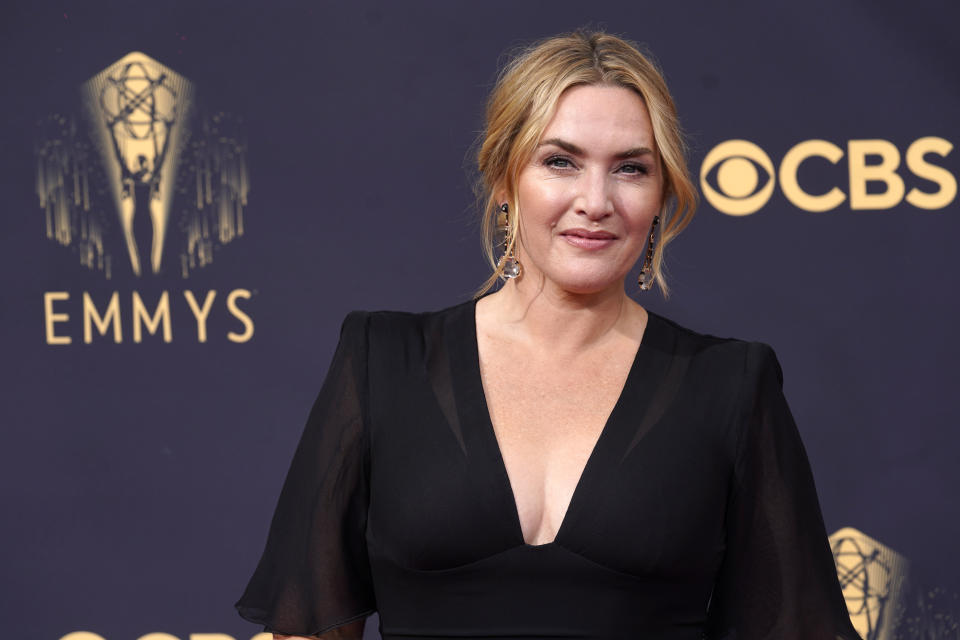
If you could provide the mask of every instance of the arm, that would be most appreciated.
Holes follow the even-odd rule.
[[[340,340],[329,370],[309,416],[281,490],[261,559],[236,607],[241,616],[280,637],[362,638],[362,620],[377,610],[365,537],[369,499],[368,480],[370,466],[366,411],[367,313],[350,313],[343,323]]]
[[[747,349],[736,461],[727,508],[725,555],[710,603],[708,637],[715,640],[860,640],[850,620],[825,529],[810,465],[791,413],[782,392],[782,372],[774,351],[767,345],[752,343]]]

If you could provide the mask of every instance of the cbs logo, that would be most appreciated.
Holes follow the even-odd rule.
[[[951,173],[942,167],[927,161],[928,153],[946,157],[954,147],[949,141],[938,137],[923,137],[913,142],[905,152],[906,167],[912,174],[935,184],[936,191],[924,191],[914,187],[907,193],[904,180],[897,172],[902,157],[894,143],[880,139],[849,140],[846,150],[826,140],[808,140],[798,143],[785,154],[777,171],[768,154],[755,144],[746,140],[729,140],[716,145],[704,158],[700,173],[701,188],[707,200],[714,208],[728,215],[743,216],[756,212],[768,202],[774,191],[774,175],[778,178],[782,193],[795,206],[806,211],[819,212],[835,209],[849,197],[849,207],[854,210],[881,210],[893,208],[904,200],[915,207],[929,210],[942,209],[952,202],[957,193],[957,180]],[[821,158],[835,165],[847,155],[848,177],[848,193],[835,186],[824,194],[812,194],[803,189],[797,179],[798,168],[808,159]],[[883,184],[883,192],[869,192],[867,186],[870,182]],[[763,169],[768,177],[763,185],[757,168]],[[715,188],[708,179],[715,169]]]

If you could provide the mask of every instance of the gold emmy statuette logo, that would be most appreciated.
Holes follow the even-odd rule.
[[[846,527],[839,530],[829,537],[843,593],[853,625],[864,640],[894,640],[899,616],[903,608],[909,564],[905,558],[888,547],[853,528]]]
[[[161,273],[172,236],[177,260],[170,269],[187,279],[191,272],[212,262],[215,249],[243,235],[248,188],[246,150],[241,119],[221,111],[201,117],[192,83],[170,68],[140,52],[131,52],[85,82],[80,89],[87,132],[75,118],[54,114],[41,123],[41,140],[37,146],[37,194],[44,213],[47,238],[79,252],[81,264],[110,278],[122,267],[135,277]],[[114,259],[108,238],[113,227],[118,227],[114,243],[121,258]]]
[[[142,53],[132,51],[83,85],[84,101],[105,169],[133,273],[139,277],[147,264],[153,273],[159,273],[164,242],[167,232],[176,173],[186,138],[186,125],[192,105],[193,85],[182,76]],[[139,215],[149,218],[152,233],[148,256],[141,256],[133,235],[134,218]],[[145,197],[137,198],[137,190],[142,190]]]
[[[81,85],[82,118],[58,113],[40,121],[40,138],[35,151],[37,163],[36,187],[47,239],[78,253],[81,265],[107,278],[187,277],[214,261],[215,252],[244,234],[244,216],[249,187],[243,119],[222,111],[204,112],[198,105],[194,85],[175,71],[141,52],[130,52]],[[44,335],[48,345],[68,345],[80,340],[87,345],[103,336],[117,344],[127,341],[142,343],[148,333],[167,343],[173,340],[172,315],[193,314],[197,343],[207,342],[211,329],[235,343],[249,342],[255,332],[252,317],[240,304],[256,295],[258,290],[240,286],[212,288],[200,293],[159,280],[164,287],[147,286],[145,292],[117,287],[110,293],[85,285],[82,291],[56,290],[43,293]],[[223,314],[212,313],[215,300],[222,300],[233,325],[224,327]]]
[[[811,212],[829,211],[848,201],[851,210],[888,210],[904,202],[918,209],[932,210],[943,209],[953,201],[957,194],[957,181],[954,175],[942,167],[928,161],[927,155],[946,157],[953,149],[953,144],[942,138],[932,136],[916,139],[904,153],[906,168],[912,175],[934,184],[935,190],[925,191],[915,187],[907,191],[905,181],[898,171],[901,164],[901,152],[893,143],[882,139],[848,140],[846,150],[829,141],[817,139],[802,141],[787,150],[777,172],[768,154],[756,144],[745,140],[730,140],[720,143],[707,154],[701,166],[700,177],[701,187],[707,201],[720,212],[734,216],[745,216],[759,211],[769,200],[774,190],[775,176],[786,199],[797,208]],[[847,192],[835,185],[822,194],[811,194],[801,186],[797,176],[802,163],[813,160],[837,165],[845,156],[847,164]],[[757,168],[762,168],[767,174],[767,180],[762,187]],[[878,185],[883,189],[868,190],[868,184]]]

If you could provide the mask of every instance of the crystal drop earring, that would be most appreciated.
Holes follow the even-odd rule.
[[[506,280],[516,278],[520,276],[522,272],[522,265],[514,254],[513,248],[510,244],[509,221],[509,209],[507,203],[503,203],[500,207],[497,222],[497,229],[504,234],[503,247],[503,254],[498,263],[498,269],[502,278]]]
[[[653,258],[655,243],[655,232],[659,222],[659,216],[655,216],[652,222],[645,259],[638,278],[638,282],[641,290],[645,291],[651,288],[655,278],[653,270]]]

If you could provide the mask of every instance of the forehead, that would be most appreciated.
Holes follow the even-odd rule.
[[[578,146],[589,145],[603,146],[613,144],[618,147],[646,146],[653,148],[654,139],[650,117],[643,99],[631,89],[619,86],[599,85],[578,85],[565,90],[558,100],[554,114],[543,133],[541,139],[560,138]]]

